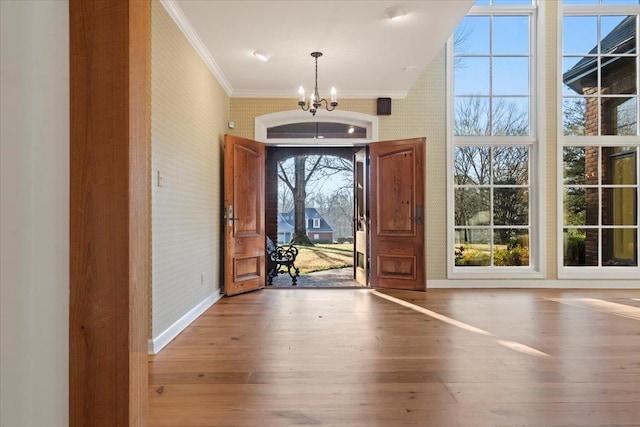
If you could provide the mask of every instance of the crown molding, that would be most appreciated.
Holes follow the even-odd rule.
[[[342,99],[376,99],[382,97],[386,97],[396,99],[402,99],[406,98],[408,91],[375,91],[369,90],[367,91],[342,91],[338,92],[338,103],[342,97]],[[235,90],[230,96],[234,98],[289,98],[298,99],[297,90],[286,91],[276,90]],[[320,93],[329,93],[328,89],[327,91],[320,91]]]
[[[190,43],[202,59],[211,72],[218,81],[228,96],[232,96],[233,88],[207,48],[197,34],[175,0],[160,0],[163,6]]]

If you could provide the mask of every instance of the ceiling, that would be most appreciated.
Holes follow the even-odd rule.
[[[314,86],[314,60],[309,54],[316,50],[324,54],[318,61],[318,85],[321,97],[329,97],[329,87],[335,86],[339,97],[404,97],[417,79],[442,47],[457,25],[473,4],[474,0],[376,1],[313,1],[297,0],[265,1],[161,0],[167,9],[219,80],[231,97],[296,97],[300,84],[309,92]],[[390,20],[385,11],[392,7],[400,7],[408,13],[398,20]],[[265,63],[252,55],[256,51],[262,51],[270,57]]]

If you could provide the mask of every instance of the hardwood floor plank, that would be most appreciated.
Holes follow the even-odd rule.
[[[414,305],[414,309],[383,298],[367,290],[265,290],[219,301],[149,362],[150,426],[289,426],[312,425],[349,427],[404,426],[510,426],[640,426],[640,321],[601,309],[635,312],[616,305],[593,303],[594,299],[637,307],[640,291],[480,290],[414,292],[384,291],[388,295]],[[599,310],[558,302],[551,299],[586,299]]]

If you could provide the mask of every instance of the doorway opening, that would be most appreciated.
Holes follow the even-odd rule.
[[[355,272],[362,267],[364,275],[354,274],[356,280],[365,277],[364,285],[373,287],[424,291],[426,287],[425,276],[425,231],[423,218],[425,189],[424,150],[426,141],[424,137],[400,140],[382,141],[368,144],[365,150],[355,146],[323,147],[336,155],[341,152],[345,159],[354,154],[355,170],[363,171],[356,178],[365,177],[364,182],[355,181],[356,188],[363,184],[362,194],[366,195],[364,205],[358,208],[358,196],[354,200],[354,212],[365,212],[364,216],[354,215],[354,223],[362,226],[367,241],[363,248],[358,245],[358,227],[354,226]],[[269,241],[277,240],[278,194],[277,161],[295,154],[313,154],[310,147],[286,147],[268,146],[262,142],[226,135],[225,142],[224,192],[225,196],[225,261],[224,265],[225,295],[229,296],[263,288],[268,275],[265,263]],[[287,259],[278,259],[276,263],[288,263]],[[271,153],[267,157],[267,147]]]
[[[365,286],[366,281],[356,282],[354,263],[357,259],[354,246],[354,201],[356,194],[354,183],[355,169],[354,155],[362,148],[354,147],[290,147],[268,146],[266,156],[266,234],[275,244],[286,247],[293,245],[297,251],[295,263],[300,275],[296,278],[296,287],[328,288]],[[272,287],[293,287],[293,279],[287,274],[277,274],[272,280]]]

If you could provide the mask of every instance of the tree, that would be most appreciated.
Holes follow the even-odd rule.
[[[279,163],[279,170],[278,177],[289,189],[293,193],[294,215],[294,236],[292,240],[292,244],[311,246],[313,245],[306,233],[306,222],[305,218],[306,202],[306,187],[312,177],[317,170],[323,156],[314,156],[300,155],[294,157],[294,164],[293,177],[290,177],[284,167],[282,162]],[[308,173],[306,165],[309,159],[310,167]]]
[[[290,200],[294,210],[294,236],[292,243],[300,245],[313,245],[306,233],[305,212],[308,199],[321,202],[328,198],[321,196],[323,187],[330,181],[335,181],[336,174],[347,173],[351,178],[353,169],[352,162],[342,157],[322,155],[300,155],[279,163],[278,169],[279,184],[290,191],[283,191],[286,195],[279,195],[281,212],[291,210],[289,203]],[[341,198],[335,195],[340,193],[347,188],[352,192],[351,184],[347,185],[343,181],[338,187],[332,190],[332,196],[335,203]],[[334,203],[327,203],[328,210],[320,209],[323,216],[334,210]],[[343,201],[335,206],[344,206]],[[346,215],[350,220],[351,212]],[[353,195],[351,193],[350,198],[352,204]]]

